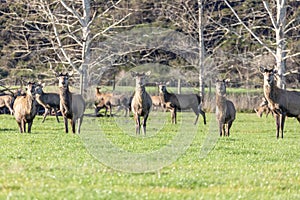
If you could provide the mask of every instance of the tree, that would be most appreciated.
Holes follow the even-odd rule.
[[[23,12],[25,11],[25,15],[13,9],[6,14],[16,20],[22,22],[19,29],[26,30],[26,36],[31,38],[36,43],[30,44],[30,49],[39,49],[40,61],[45,63],[49,63],[51,67],[59,69],[63,66],[64,70],[71,70],[78,72],[80,76],[80,93],[82,94],[87,87],[88,83],[88,70],[90,66],[93,43],[97,43],[104,35],[127,18],[132,13],[127,13],[126,15],[117,17],[112,17],[111,12],[116,9],[121,0],[105,2],[96,2],[88,0],[78,0],[74,1],[66,0],[29,0],[25,1],[20,1],[11,3],[12,6],[17,5],[22,8]]]
[[[278,72],[279,76],[279,80],[277,81],[278,87],[282,88],[286,87],[285,79],[286,67],[286,59],[294,57],[300,55],[300,53],[295,53],[291,55],[287,55],[290,51],[286,49],[287,47],[287,41],[288,41],[287,37],[290,31],[297,30],[300,26],[300,21],[294,16],[288,16],[292,18],[287,22],[288,15],[287,14],[287,7],[286,0],[276,0],[276,15],[273,10],[275,6],[271,9],[269,4],[267,1],[263,1],[264,8],[265,8],[269,16],[272,23],[273,29],[275,33],[275,45],[269,44],[265,41],[264,41],[247,26],[235,11],[231,5],[229,4],[227,0],[223,0],[230,9],[238,20],[249,32],[264,48],[268,50],[271,55],[273,55],[276,61],[276,68]]]

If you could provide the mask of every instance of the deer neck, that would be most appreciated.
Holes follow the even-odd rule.
[[[26,108],[30,109],[27,111],[29,112],[35,108],[36,104],[35,98],[31,95],[27,94],[26,93],[27,104]]]
[[[270,84],[264,84],[264,93],[265,97],[269,103],[273,104],[276,100],[277,96],[277,90],[280,88],[276,88],[278,87],[274,84],[276,83],[271,83],[273,84],[268,85]]]
[[[141,86],[140,85],[136,86],[136,90],[135,88],[136,92],[137,92],[141,94],[145,92],[145,86]]]
[[[60,88],[60,97],[63,102],[68,105],[72,104],[71,103],[71,92],[69,91],[69,87],[65,87],[67,88]]]
[[[226,96],[225,95],[217,94],[216,97],[216,102],[218,107],[221,107],[226,104]]]

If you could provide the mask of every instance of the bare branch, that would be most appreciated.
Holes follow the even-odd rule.
[[[256,40],[265,48],[275,57],[276,57],[276,53],[271,49],[263,42],[262,42],[258,36],[256,36],[256,34],[249,28],[248,27],[240,18],[238,15],[228,2],[229,1],[225,0],[224,1],[226,4],[230,9],[236,17],[238,20]]]

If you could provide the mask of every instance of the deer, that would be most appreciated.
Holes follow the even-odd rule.
[[[59,94],[55,93],[45,93],[43,90],[45,84],[38,84],[36,88],[36,99],[39,105],[40,104],[43,108],[44,106],[45,111],[43,115],[43,119],[42,122],[43,124],[47,116],[52,109],[54,109],[54,110],[56,117],[57,122],[59,123],[58,112],[60,105],[60,99]]]
[[[232,101],[228,100],[226,97],[226,82],[228,82],[228,80],[217,80],[216,83],[216,117],[219,124],[219,131],[220,137],[225,136],[230,136],[230,129],[236,117],[236,110],[234,105]]]
[[[255,113],[256,111],[257,116],[261,118],[264,112],[265,114],[266,112],[266,117],[268,117],[269,113],[270,115],[271,110],[268,105],[268,102],[264,96],[262,99],[262,101],[257,108],[254,109]]]
[[[14,112],[12,106],[13,98],[14,97],[8,94],[3,94],[5,95],[1,95],[0,98],[0,107],[4,107],[4,106],[8,108],[10,112],[10,113],[12,116]]]
[[[25,96],[17,96],[13,104],[14,116],[18,124],[20,133],[22,133],[26,132],[26,123],[28,123],[28,127],[27,132],[30,133],[34,118],[35,118],[37,111],[37,102],[35,98],[36,90],[36,84],[33,82],[28,82],[26,89],[26,93]]]
[[[103,108],[105,108],[105,116],[107,116],[107,112],[109,109],[110,115],[108,116],[112,116],[112,107],[118,107],[118,108],[117,112],[121,110],[123,107],[124,111],[125,109],[124,116],[127,116],[127,114],[129,111],[128,100],[126,96],[124,95],[116,95],[112,93],[104,93],[100,91],[101,87],[96,87],[96,94],[95,92],[96,100],[94,105],[95,109],[95,114],[97,115],[98,112]]]
[[[59,87],[60,105],[60,110],[64,120],[65,132],[66,133],[68,133],[68,118],[72,129],[72,133],[75,134],[75,129],[76,123],[77,121],[78,125],[77,133],[80,134],[80,129],[83,119],[85,108],[86,107],[85,102],[83,98],[80,94],[75,94],[70,92],[69,87],[69,77],[73,75],[71,74],[65,73],[61,73],[56,75],[58,79],[59,83]]]
[[[274,68],[270,69],[260,67],[260,72],[263,74],[264,80],[263,88],[264,92],[264,96],[268,102],[268,105],[272,112],[275,118],[276,124],[276,136],[278,140],[281,132],[281,138],[283,138],[284,133],[285,117],[295,117],[300,124],[300,92],[294,91],[290,91],[279,88],[276,84],[276,78],[277,72]]]
[[[12,109],[15,100],[17,96],[25,96],[25,95],[21,89],[22,88],[14,90],[13,91],[6,87],[2,85],[0,85],[6,89],[0,91],[2,92],[7,91],[11,94],[6,93],[2,93],[0,96],[0,108],[5,106],[6,107],[8,108],[11,115],[15,114],[14,113],[13,108]]]
[[[145,136],[146,134],[146,125],[147,121],[152,105],[152,101],[150,95],[146,92],[145,85],[145,78],[151,74],[151,71],[145,72],[140,73],[132,71],[131,75],[136,81],[135,92],[132,98],[131,105],[131,110],[134,116],[134,118],[136,125],[136,134],[140,134],[141,122],[139,117],[143,117],[143,124],[142,122],[143,128],[143,132]]]
[[[162,103],[165,104],[169,101],[171,103],[169,107],[173,109],[175,109],[171,111],[171,118],[172,124],[176,124],[177,122],[177,111],[192,109],[196,115],[196,119],[195,120],[194,125],[196,125],[198,121],[199,115],[200,114],[202,115],[204,122],[204,126],[206,123],[206,118],[205,113],[202,109],[202,101],[200,96],[196,94],[179,94],[169,93],[167,90],[166,85],[162,84],[159,85],[159,90],[160,96],[162,100]]]
[[[153,107],[153,111],[154,109],[163,108],[162,101],[160,96],[151,96],[152,103]]]

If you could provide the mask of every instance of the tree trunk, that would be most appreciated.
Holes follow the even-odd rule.
[[[277,22],[276,24],[277,26],[275,30],[276,32],[276,67],[278,72],[279,78],[277,82],[277,86],[280,88],[285,89],[285,87],[286,87],[284,74],[286,70],[286,66],[285,57],[286,53],[285,51],[286,49],[284,29],[286,24],[286,5],[285,7],[286,0],[276,0],[277,2]]]
[[[82,64],[80,72],[80,94],[83,96],[88,85],[88,79],[87,70],[89,67],[90,60],[91,54],[90,45],[91,41],[90,32],[90,26],[89,28],[91,10],[90,9],[90,0],[82,0],[83,9],[83,13],[82,28],[83,49],[82,50]]]
[[[204,48],[203,29],[203,0],[198,0],[198,31],[199,47],[198,51],[199,55],[199,61],[198,65],[199,69],[199,94],[202,98],[202,102],[205,94],[204,87],[204,74],[203,76],[204,71],[203,67],[205,50]]]
[[[179,77],[178,82],[178,87],[177,85],[178,94],[181,94],[181,79]]]

